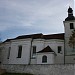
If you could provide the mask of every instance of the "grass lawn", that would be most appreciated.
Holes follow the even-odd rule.
[[[22,73],[6,73],[4,74],[1,75],[32,75],[34,74]]]

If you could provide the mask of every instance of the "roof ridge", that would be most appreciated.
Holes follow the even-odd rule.
[[[23,39],[28,38],[37,39],[41,38],[42,39],[60,39],[64,40],[64,33],[55,34],[51,34],[43,35],[42,33],[38,33],[38,34],[24,35],[22,35],[12,39],[8,39],[3,42],[9,42],[10,40]]]
[[[48,35],[57,35],[66,34],[64,33],[58,33],[54,34],[45,34]],[[45,36],[45,35],[44,34],[44,36]]]

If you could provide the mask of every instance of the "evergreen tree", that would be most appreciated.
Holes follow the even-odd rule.
[[[69,46],[73,48],[73,52],[75,48],[75,28],[72,32],[72,34],[69,39]]]

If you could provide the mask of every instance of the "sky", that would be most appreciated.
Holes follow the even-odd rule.
[[[67,11],[69,7],[69,6],[73,8],[74,11],[74,0],[0,0],[0,37],[3,42],[4,40],[14,38],[21,35],[35,34],[40,33],[47,34],[51,34],[64,33],[64,27],[63,22],[67,16]]]

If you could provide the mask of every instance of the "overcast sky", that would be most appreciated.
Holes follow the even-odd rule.
[[[5,39],[13,38],[20,35],[32,34],[37,33],[49,34],[60,33],[64,33],[64,27],[63,22],[67,16],[67,10],[70,5],[74,10],[74,1],[72,0],[0,0],[0,35],[2,40],[7,40]]]

